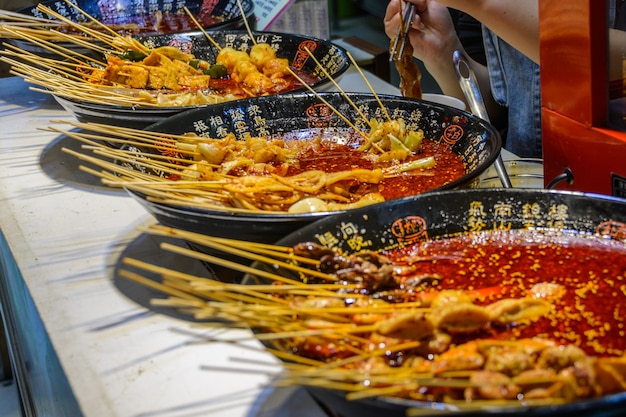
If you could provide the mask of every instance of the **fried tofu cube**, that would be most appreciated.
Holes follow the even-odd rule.
[[[206,75],[184,75],[180,77],[179,82],[180,86],[195,90],[200,89],[207,89],[209,86],[210,77]]]
[[[118,83],[123,84],[131,88],[145,88],[148,82],[149,72],[145,69],[141,67],[134,65],[123,65],[117,74],[117,78],[115,81]]]
[[[166,80],[168,76],[168,70],[162,67],[149,67],[149,79],[147,85],[148,88],[155,89],[160,89],[165,88],[166,84]]]

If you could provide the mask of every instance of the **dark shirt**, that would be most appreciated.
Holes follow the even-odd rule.
[[[457,34],[467,54],[473,59],[481,64],[486,65],[486,58],[482,32],[481,23],[469,15],[462,12],[451,9],[450,10]]]

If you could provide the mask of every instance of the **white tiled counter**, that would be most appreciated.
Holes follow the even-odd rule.
[[[105,188],[93,177],[78,170],[79,163],[60,149],[77,145],[63,136],[44,130],[56,119],[72,119],[51,96],[31,91],[21,79],[13,77],[0,80],[0,295],[18,380],[27,415],[52,416],[160,417],[183,416],[325,416],[302,390],[274,390],[265,388],[272,372],[277,370],[275,358],[259,350],[254,341],[248,349],[221,343],[190,343],[199,330],[192,323],[162,314],[155,314],[123,293],[114,281],[115,266],[123,252],[130,250],[164,261],[152,238],[142,234],[140,228],[155,222],[141,206],[123,192]],[[359,74],[352,70],[341,78],[340,85],[347,91],[370,91]],[[397,89],[373,76],[370,81],[378,93],[397,94]],[[248,336],[248,332],[222,331],[222,335]],[[242,363],[234,358],[246,358],[251,362]],[[250,365],[255,361],[266,365]],[[171,264],[177,259],[165,259]]]

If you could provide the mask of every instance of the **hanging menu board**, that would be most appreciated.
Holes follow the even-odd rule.
[[[268,29],[295,0],[254,0],[254,11],[256,19],[257,29],[263,31]]]
[[[267,0],[255,0],[255,14],[257,18],[256,25],[257,29],[260,30],[296,34],[304,34],[322,39],[330,39],[330,29],[328,3],[327,1],[314,0],[293,0],[289,1]]]

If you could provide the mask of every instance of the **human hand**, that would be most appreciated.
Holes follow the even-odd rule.
[[[434,68],[444,65],[450,66],[454,50],[461,49],[461,44],[456,34],[453,22],[448,9],[435,0],[406,0],[416,5],[416,14],[409,32],[409,40],[414,50],[414,56],[424,62],[427,67]],[[402,20],[402,13],[400,9],[400,0],[391,0],[387,7],[384,22],[385,32],[392,40]]]

